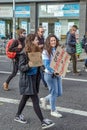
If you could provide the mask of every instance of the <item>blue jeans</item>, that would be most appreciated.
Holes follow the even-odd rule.
[[[48,87],[50,94],[49,95],[45,97],[47,101],[49,101],[51,107],[51,111],[52,111],[56,110],[56,103],[57,97],[62,95],[62,78],[59,76],[55,76],[57,77],[52,78],[52,74],[44,73],[44,78],[48,86]]]

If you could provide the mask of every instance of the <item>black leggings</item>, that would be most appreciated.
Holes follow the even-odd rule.
[[[14,60],[12,60],[13,64],[13,68],[12,72],[9,76],[6,81],[7,84],[9,84],[10,80],[14,77],[15,77],[18,71],[18,62]]]
[[[22,112],[25,106],[27,101],[29,98],[30,97],[33,103],[33,106],[34,110],[41,122],[43,121],[43,117],[39,104],[39,100],[37,95],[23,95],[23,96],[19,104],[17,115],[20,115]]]

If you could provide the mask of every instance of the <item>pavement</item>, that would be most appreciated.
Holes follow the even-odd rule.
[[[72,72],[72,67],[72,63],[70,63],[69,68],[71,71],[65,75],[67,76],[63,78],[63,95],[57,99],[57,110],[64,116],[61,118],[56,118],[51,116],[50,113],[50,108],[49,103],[46,111],[42,107],[41,109],[43,114],[45,118],[48,118],[54,121],[56,125],[51,128],[47,129],[48,130],[87,130],[87,88],[87,72],[84,71],[83,64],[85,62],[78,62],[78,69],[80,69],[82,75],[80,76],[74,76]],[[10,83],[10,90],[8,91],[4,91],[2,87],[2,85],[4,81],[7,77],[11,71],[11,63],[6,57],[2,56],[0,58],[0,130],[41,130],[41,124],[34,111],[32,105],[31,100],[29,100],[25,108],[24,109],[23,113],[28,122],[27,124],[22,124],[14,121],[14,118],[18,108],[18,104],[21,98],[20,94],[19,93],[18,83],[19,79],[19,72],[18,74]],[[39,97],[43,97],[47,95],[48,94],[48,90],[44,87],[42,82],[41,81],[40,88]]]

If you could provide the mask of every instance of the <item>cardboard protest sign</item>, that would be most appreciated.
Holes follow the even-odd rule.
[[[60,47],[57,47],[56,51],[52,60],[51,64],[50,65],[52,69],[53,67],[53,71],[54,70],[58,73],[60,73],[58,74],[64,77],[66,73],[68,66],[70,62],[70,57],[71,57],[65,50]]]
[[[28,56],[30,60],[33,64],[32,63],[32,67],[42,66],[42,56],[40,52],[30,52],[32,53],[28,53]]]

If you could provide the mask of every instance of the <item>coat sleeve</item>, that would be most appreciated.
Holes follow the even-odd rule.
[[[19,70],[22,72],[27,72],[30,68],[28,64],[27,56],[25,54],[21,54],[19,58],[19,63],[18,67],[19,65]]]

